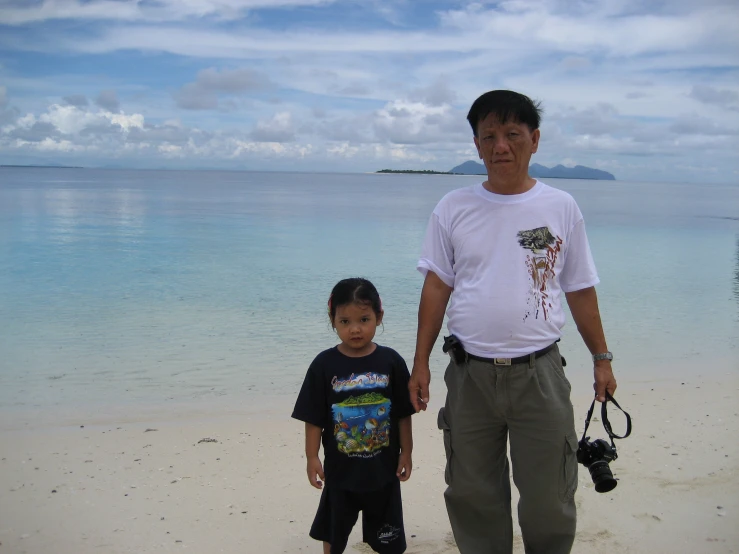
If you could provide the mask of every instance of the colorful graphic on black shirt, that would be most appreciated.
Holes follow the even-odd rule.
[[[536,320],[541,310],[544,320],[548,320],[549,311],[552,307],[549,297],[548,281],[556,276],[554,269],[563,241],[560,237],[552,235],[548,227],[541,227],[530,230],[519,231],[517,235],[519,245],[523,248],[529,250],[533,253],[526,256],[526,264],[531,280],[531,288],[529,296],[529,305],[533,305]],[[532,314],[529,309],[524,316],[524,321]]]
[[[390,445],[390,416],[391,401],[379,392],[369,392],[358,396],[351,396],[338,403],[332,405],[332,414],[334,425],[334,436],[339,452],[351,456],[373,457],[383,448]],[[389,380],[389,376],[373,373],[358,375],[351,375],[348,379],[341,381],[335,378],[331,381],[334,391],[344,390],[375,388],[385,388]]]

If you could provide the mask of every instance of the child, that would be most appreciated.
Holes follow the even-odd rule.
[[[367,279],[353,278],[340,281],[334,288],[328,302],[329,320],[342,343],[319,354],[310,365],[291,417],[305,422],[307,468],[308,478],[312,486],[323,489],[317,513],[310,531],[310,537],[323,542],[323,554],[340,554],[345,550],[349,536],[361,509],[364,541],[377,553],[402,554],[406,548],[402,511],[400,481],[406,481],[411,475],[412,430],[410,415],[416,412],[410,402],[408,388],[409,373],[403,358],[392,349],[374,344],[373,337],[384,315],[378,291]],[[318,456],[321,439],[325,457],[323,467]]]

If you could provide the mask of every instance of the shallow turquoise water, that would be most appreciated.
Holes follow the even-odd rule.
[[[296,393],[308,363],[318,351],[335,343],[324,312],[328,293],[337,279],[355,275],[368,276],[379,288],[386,311],[385,327],[377,339],[411,359],[421,278],[414,268],[429,213],[445,191],[476,182],[477,177],[396,175],[23,169],[0,169],[0,410],[61,410],[77,406],[146,405],[215,401],[232,405],[272,397],[288,398]],[[598,288],[610,347],[616,354],[620,381],[656,379],[668,372],[739,370],[739,186],[664,184],[553,180],[548,183],[573,193],[582,209],[602,283]],[[561,344],[573,372],[588,369],[587,354],[570,323]],[[445,360],[437,350],[432,369],[440,376]]]

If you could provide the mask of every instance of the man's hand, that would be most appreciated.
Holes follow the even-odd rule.
[[[319,456],[307,458],[307,473],[310,484],[317,489],[321,489],[323,485],[322,479],[325,481],[325,478],[323,468]]]
[[[595,377],[594,387],[596,399],[600,402],[606,402],[606,391],[612,396],[613,396],[617,387],[617,383],[612,371],[611,362],[607,360],[599,360],[595,362],[594,371],[594,379]]]
[[[411,454],[401,451],[399,458],[397,470],[396,474],[401,482],[407,481],[410,478],[412,470],[412,463]]]
[[[427,407],[430,398],[429,387],[431,377],[428,365],[414,364],[408,386],[409,390],[410,400],[416,412],[425,411]]]

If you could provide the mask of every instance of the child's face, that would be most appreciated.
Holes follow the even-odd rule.
[[[333,325],[342,343],[342,353],[352,356],[363,356],[371,353],[374,349],[373,339],[375,335],[377,327],[382,322],[382,312],[378,318],[369,304],[357,304],[353,303],[337,307]]]

